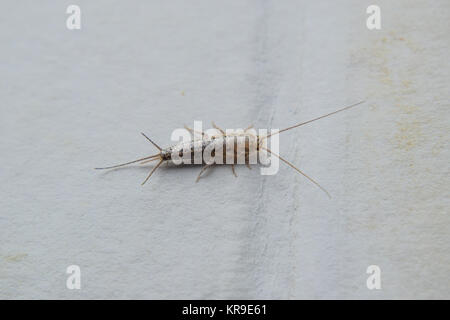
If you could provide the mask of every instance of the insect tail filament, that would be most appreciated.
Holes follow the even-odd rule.
[[[124,166],[138,162],[142,161],[146,162],[154,160],[161,156],[159,155],[161,154],[158,154],[154,155],[142,158],[128,162],[112,166],[106,167],[94,168],[98,170],[117,168],[118,167]],[[145,161],[146,160],[148,161]]]
[[[151,171],[146,178],[142,183],[143,186],[148,180],[151,176],[156,170],[163,162],[164,161],[161,157],[161,159],[158,163]]]

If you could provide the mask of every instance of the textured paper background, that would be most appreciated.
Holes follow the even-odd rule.
[[[382,31],[369,31],[365,24],[368,1],[10,1],[1,1],[0,36],[0,151],[0,298],[238,298],[450,298],[449,175],[449,1],[376,1],[382,11]],[[332,200],[292,169],[283,166],[276,176],[261,176],[258,169],[237,168],[237,180],[228,167],[216,168],[195,185],[199,167],[161,168],[144,188],[140,185],[152,165],[105,172],[93,171],[93,167],[114,164],[156,152],[138,133],[143,130],[158,143],[168,147],[172,130],[199,119],[208,124],[212,120],[224,128],[246,127],[253,122],[257,128],[282,128],[367,98],[367,103],[362,107],[281,135],[281,153],[332,192]],[[67,31],[65,10],[69,4],[79,4],[82,11],[82,31]],[[367,290],[365,269],[372,264],[381,266],[383,290]],[[73,264],[81,266],[82,290],[66,290],[66,267]]]

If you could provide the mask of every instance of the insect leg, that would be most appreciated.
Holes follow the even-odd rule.
[[[212,125],[213,127],[218,130],[225,136],[226,136],[226,134],[224,130],[217,126],[214,122],[213,120]]]
[[[196,182],[197,183],[200,179],[200,178],[204,171],[213,165],[214,164],[207,164],[203,166],[197,177]]]
[[[245,156],[245,163],[247,167],[247,168],[251,170],[250,162],[250,158],[249,153],[250,152],[246,151]],[[246,148],[248,148],[248,145],[246,145]]]
[[[195,137],[195,133],[200,134],[207,139],[209,139],[207,134],[202,131],[203,132],[197,131],[191,128],[186,125],[184,125],[184,128],[187,130]]]
[[[252,124],[243,131],[246,132],[255,126]]]
[[[237,175],[235,171],[235,165],[233,164],[231,165],[232,171],[232,172],[237,179]]]

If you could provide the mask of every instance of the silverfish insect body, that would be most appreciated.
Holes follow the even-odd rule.
[[[363,101],[354,104],[321,116],[280,130],[275,133],[262,136],[257,135],[255,130],[251,130],[253,126],[249,127],[242,132],[228,134],[212,122],[213,127],[217,130],[217,134],[213,135],[209,135],[204,132],[196,132],[188,127],[184,126],[191,134],[195,135],[195,133],[202,135],[202,139],[194,139],[190,141],[177,143],[173,146],[163,149],[142,132],[141,134],[158,149],[159,153],[132,161],[108,167],[96,168],[94,169],[111,169],[120,167],[139,162],[142,164],[152,161],[158,161],[141,185],[146,183],[152,175],[163,162],[170,161],[175,161],[174,156],[176,156],[177,160],[183,157],[184,152],[189,152],[191,156],[191,163],[195,163],[194,154],[204,155],[205,151],[210,151],[213,159],[222,159],[223,161],[215,161],[205,162],[203,156],[201,162],[203,166],[198,175],[196,181],[197,183],[205,170],[216,164],[230,164],[233,173],[236,177],[235,164],[246,164],[250,169],[251,159],[259,159],[256,154],[260,151],[263,150],[278,158],[309,180],[330,196],[328,192],[314,180],[287,160],[272,152],[265,144],[267,138],[275,134],[278,134],[349,109],[354,107],[363,103]],[[220,150],[224,153],[222,157],[215,157],[215,151]],[[238,159],[244,159],[240,163]]]

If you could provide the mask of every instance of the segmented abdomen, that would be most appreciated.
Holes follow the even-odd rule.
[[[182,142],[172,147],[163,150],[161,154],[164,160],[180,161],[180,159],[184,159],[187,164],[190,159],[191,163],[206,164],[213,162],[219,164],[253,164],[257,162],[257,156],[258,140],[256,136],[250,135],[232,135],[234,136],[217,137],[212,139],[198,140],[194,140],[187,142]],[[223,156],[216,156],[216,154],[220,154]]]

